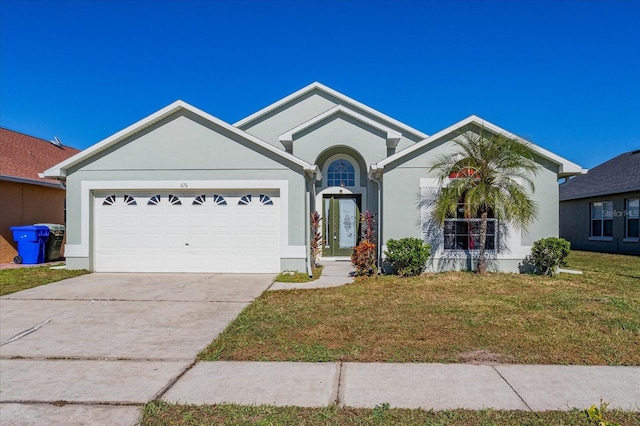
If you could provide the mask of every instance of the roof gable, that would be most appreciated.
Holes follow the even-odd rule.
[[[472,115],[460,121],[397,153],[371,166],[370,173],[379,176],[387,165],[397,162],[401,162],[410,154],[425,147],[434,142],[452,133],[457,132],[469,125],[475,125],[483,128],[493,133],[499,134],[508,138],[523,139],[475,115]],[[578,165],[563,158],[545,149],[534,144],[531,144],[532,148],[542,157],[559,166],[559,170],[558,174],[560,177],[574,175],[583,173],[583,169]]]
[[[0,179],[4,180],[48,186],[59,186],[59,182],[54,179],[41,178],[39,175],[46,169],[78,153],[77,149],[65,146],[58,146],[48,141],[0,127],[0,151],[1,155],[0,168]]]
[[[640,150],[636,150],[621,154],[591,169],[585,174],[571,179],[560,185],[559,193],[561,201],[634,191],[640,191]]]
[[[49,177],[64,178],[68,169],[114,146],[137,133],[167,117],[182,110],[187,111],[246,140],[249,144],[254,144],[298,166],[310,175],[318,175],[318,167],[311,164],[279,149],[207,113],[183,101],[179,100],[173,103],[90,147],[78,154],[56,165],[45,171],[45,175]]]
[[[294,140],[296,135],[317,124],[330,119],[341,114],[356,120],[380,131],[386,135],[387,148],[395,148],[402,136],[400,133],[362,115],[352,110],[341,105],[335,107],[298,126],[279,136],[279,140],[288,151],[292,150]]]
[[[235,123],[234,126],[241,129],[246,129],[255,123],[268,116],[277,110],[295,102],[299,99],[305,97],[311,92],[315,91],[323,93],[337,100],[339,105],[346,107],[354,112],[363,116],[368,116],[373,120],[378,122],[382,125],[388,127],[396,127],[403,135],[408,136],[415,140],[419,140],[427,137],[428,135],[359,102],[328,87],[318,82],[315,82],[307,86],[276,102]]]

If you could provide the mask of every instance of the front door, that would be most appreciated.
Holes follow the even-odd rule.
[[[324,241],[323,256],[350,256],[353,252],[353,248],[358,244],[359,220],[361,196],[352,194],[340,195],[324,195],[323,200],[324,229],[323,236]]]

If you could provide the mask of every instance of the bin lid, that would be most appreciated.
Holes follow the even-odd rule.
[[[10,230],[15,231],[40,231],[49,230],[49,228],[45,226],[39,225],[27,225],[23,226],[18,226],[10,227]]]
[[[36,223],[38,224],[34,224],[34,226],[44,226],[48,227],[51,231],[63,231],[65,230],[65,226],[64,225],[49,223]]]
[[[22,226],[10,227],[10,230],[15,233],[30,232],[35,233],[36,237],[48,238],[50,231],[48,227],[44,226],[38,226],[34,225],[32,226]],[[15,235],[14,238],[15,240]]]

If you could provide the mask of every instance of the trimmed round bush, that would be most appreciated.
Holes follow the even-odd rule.
[[[386,261],[392,266],[394,273],[402,277],[415,276],[423,272],[426,266],[426,262],[430,255],[431,249],[431,245],[424,243],[420,238],[405,238],[397,240],[391,239],[387,241],[387,247],[385,251]]]

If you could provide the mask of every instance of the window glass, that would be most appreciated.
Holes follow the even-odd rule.
[[[450,218],[445,220],[444,230],[444,250],[478,250],[480,242],[480,234],[481,220],[479,217],[469,218],[467,210],[462,202],[456,209],[456,218]],[[486,236],[486,250],[495,250],[496,246],[496,220],[491,209],[488,216]]]
[[[591,203],[591,237],[613,237],[613,218],[614,214],[613,209],[613,201],[604,201],[602,202],[597,202]]]
[[[637,199],[630,199],[626,200],[625,216],[626,228],[626,238],[640,238],[640,199],[636,198]]]
[[[344,159],[340,159],[332,162],[329,166],[327,172],[327,186],[355,186],[355,168],[350,162]]]

